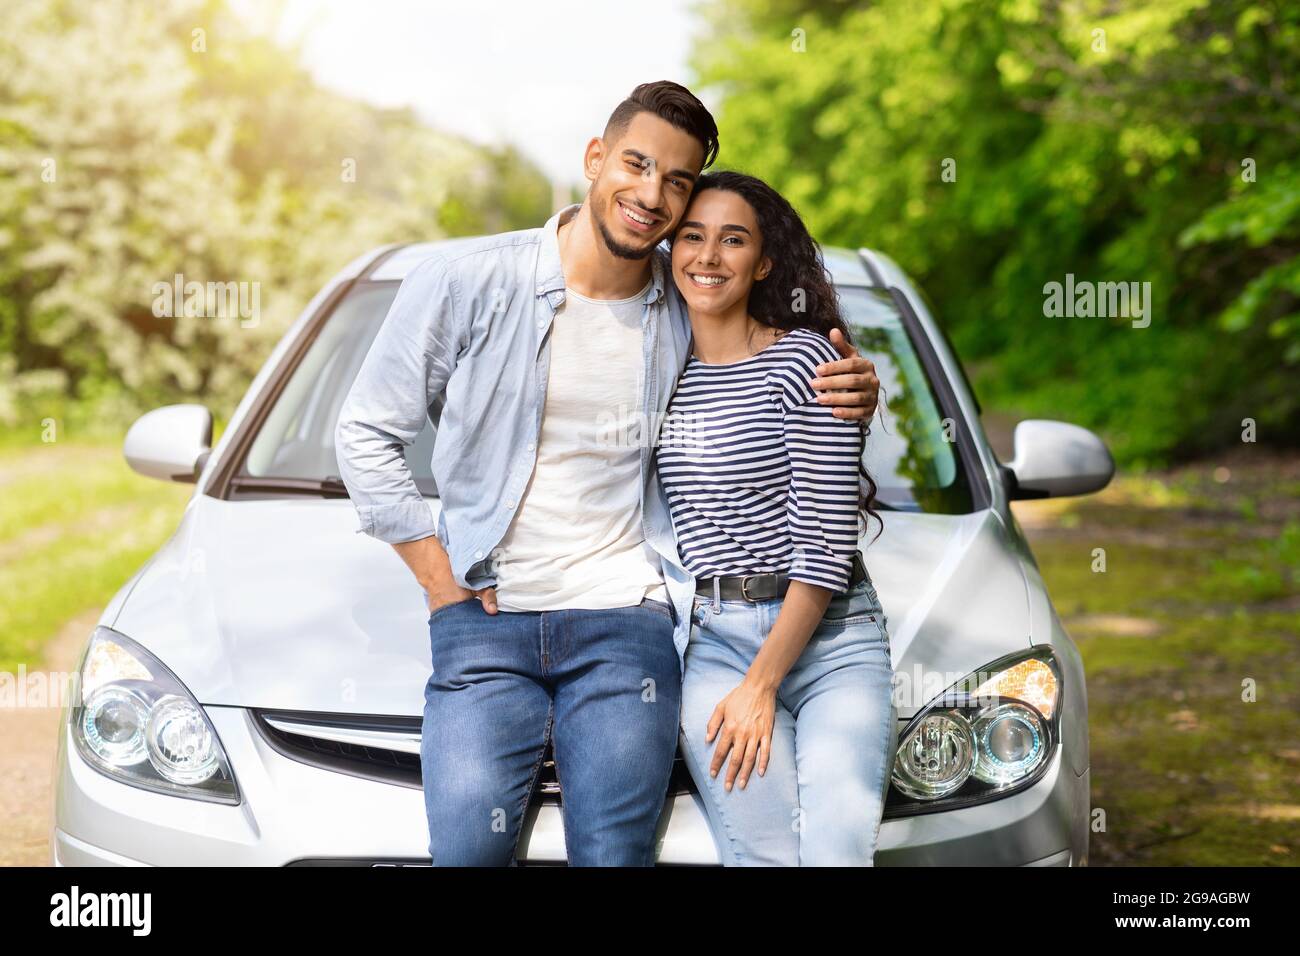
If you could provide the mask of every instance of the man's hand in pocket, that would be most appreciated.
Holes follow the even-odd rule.
[[[490,614],[496,614],[498,609],[494,587],[486,587],[481,589],[473,590],[460,587],[453,583],[448,587],[429,590],[429,611],[430,615],[441,608],[450,604],[476,597],[480,600],[486,612]]]
[[[412,571],[426,593],[430,616],[444,606],[477,596],[488,614],[496,614],[498,610],[495,588],[490,587],[474,590],[459,586],[452,572],[450,562],[445,550],[436,536],[431,535],[413,541],[393,544],[394,549]]]

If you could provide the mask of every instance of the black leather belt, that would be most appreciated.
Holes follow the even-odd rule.
[[[720,600],[744,600],[755,602],[784,596],[789,586],[790,580],[788,574],[781,572],[771,572],[747,575],[696,577],[696,596],[707,599],[713,596],[715,579],[720,583]],[[849,588],[868,578],[860,553],[854,553]]]

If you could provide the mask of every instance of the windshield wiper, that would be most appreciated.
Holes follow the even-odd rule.
[[[288,477],[236,475],[231,480],[231,486],[237,489],[275,493],[311,495],[333,498],[347,498],[348,494],[346,486],[339,478],[332,476],[322,479],[309,479]]]

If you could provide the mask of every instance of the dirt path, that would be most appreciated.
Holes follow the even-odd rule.
[[[50,863],[49,837],[52,824],[53,772],[60,726],[58,707],[0,707],[0,822],[0,866],[44,866]],[[87,640],[99,619],[100,609],[73,618],[47,646],[42,671],[69,673],[74,669]]]

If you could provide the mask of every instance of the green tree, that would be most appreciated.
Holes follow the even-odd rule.
[[[1299,354],[1295,159],[1300,10],[1281,4],[1179,0],[1133,3],[1110,0],[959,0],[795,3],[728,0],[715,7],[693,57],[702,82],[721,94],[722,164],[763,176],[788,195],[825,243],[875,246],[897,259],[932,294],[987,403],[1102,428],[1121,460],[1154,462],[1239,441],[1242,418],[1257,420],[1263,441],[1300,440],[1300,409],[1294,384]],[[1051,318],[1044,313],[1045,286],[1068,275],[1092,282],[1150,282],[1150,326],[1136,329],[1128,319]],[[1248,158],[1258,180],[1241,178]]]

